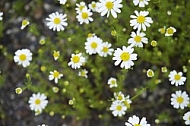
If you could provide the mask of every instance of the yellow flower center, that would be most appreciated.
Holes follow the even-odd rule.
[[[154,46],[158,45],[157,44],[157,43],[154,39],[152,42],[151,40],[151,45]]]
[[[96,8],[96,3],[93,3],[92,6],[92,8]]]
[[[169,28],[167,31],[168,34],[173,34],[174,32],[172,28]]]
[[[79,9],[81,12],[82,10],[85,6],[80,6]]]
[[[81,71],[81,76],[86,76],[86,72],[85,71]]]
[[[137,37],[136,35],[134,39],[137,43],[141,42],[141,38],[142,40],[141,36],[137,35]]]
[[[144,23],[145,21],[145,17],[143,16],[138,16],[137,18],[137,22],[140,23]]]
[[[59,76],[59,72],[58,71],[54,71],[54,75],[53,73],[54,78],[58,78]]]
[[[26,26],[28,23],[28,21],[27,20],[23,20],[22,22],[22,26]]]
[[[40,99],[36,99],[35,102],[36,105],[38,105],[42,102],[41,101]]]
[[[123,110],[122,109],[122,106],[120,105],[119,105],[115,108],[119,111]]]
[[[108,48],[107,47],[103,47],[103,52],[106,52],[104,53],[108,52]]]
[[[179,81],[181,78],[182,77],[178,74],[177,73],[174,77],[175,80]]]
[[[130,58],[130,54],[127,52],[123,52],[120,56],[120,58],[124,61],[128,61]]]
[[[122,99],[123,101],[123,99],[122,95],[118,95],[117,98],[117,99],[121,101]]]
[[[60,53],[59,55],[59,52],[54,51],[53,57],[54,56],[55,57],[59,57]]]
[[[180,96],[178,98],[177,96],[177,101],[180,105],[184,100],[184,98]]]
[[[105,5],[108,10],[111,10],[113,7],[113,3],[109,1],[105,3],[107,4]]]
[[[21,54],[19,57],[19,58],[21,61],[25,61],[26,59],[26,55],[25,54]]]
[[[134,126],[142,126],[139,124],[134,124]]]
[[[147,74],[148,74],[151,78],[154,74],[152,70],[149,70]]]
[[[83,19],[87,19],[88,17],[88,13],[84,12],[82,12],[82,17]]]
[[[116,81],[115,83],[115,80],[112,80],[111,83],[113,85],[115,85]]]
[[[60,24],[61,21],[59,17],[58,19],[57,16],[54,20],[54,24],[57,24],[55,25]]]
[[[165,28],[160,28],[159,30],[161,34],[164,34],[165,32]]]
[[[72,57],[72,61],[75,63],[78,63],[80,61],[80,57],[75,55],[75,56]]]
[[[91,45],[92,48],[95,49],[96,49],[98,45],[97,44],[96,42],[92,42]]]

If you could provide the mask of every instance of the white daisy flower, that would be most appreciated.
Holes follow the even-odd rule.
[[[14,61],[19,63],[17,64],[19,65],[23,65],[21,66],[26,67],[30,65],[30,61],[32,60],[32,52],[31,54],[30,50],[26,49],[20,49],[22,50],[18,50],[15,52]]]
[[[86,4],[84,3],[86,2],[81,2],[78,4],[77,2],[76,7],[77,5],[76,9],[75,7],[76,13],[80,13],[84,8],[87,8]]]
[[[117,82],[116,78],[111,77],[110,79],[109,77],[107,84],[108,84],[110,88],[117,87],[118,85],[117,86]]]
[[[83,9],[82,10],[82,11],[78,13],[78,15],[76,17],[80,23],[81,24],[85,23],[88,24],[90,24],[88,23],[93,21],[93,18],[90,16],[92,16],[92,12],[90,12],[90,9],[85,8]]]
[[[130,47],[127,47],[123,46],[122,49],[118,48],[117,47],[117,51],[116,49],[113,55],[115,56],[111,59],[114,60],[116,60],[114,64],[116,66],[120,64],[120,61],[121,63],[120,67],[123,68],[127,69],[134,65],[133,60],[137,60],[137,54],[132,52],[134,51],[134,49]]]
[[[164,27],[158,29],[158,30],[161,34],[165,34],[166,30],[166,29],[165,25]]]
[[[22,22],[21,29],[23,29],[28,25],[31,23],[27,20],[23,20]]]
[[[53,70],[55,71],[50,71],[49,80],[53,80],[54,78],[54,82],[57,83],[58,83],[58,79],[60,79],[63,75],[64,74],[60,74],[57,70]]]
[[[0,12],[0,21],[3,20],[3,12]]]
[[[182,92],[180,89],[179,91],[175,91],[177,92],[171,94],[171,106],[172,104],[174,108],[178,109],[180,109],[178,108],[183,109],[188,106],[189,102],[189,98],[188,94],[184,91]]]
[[[88,78],[87,73],[89,72],[85,69],[83,69],[79,71],[78,76],[82,76],[83,77]]]
[[[146,72],[148,77],[153,77],[154,75],[154,71],[150,69],[148,69],[147,72]]]
[[[186,82],[186,77],[181,76],[184,74],[182,72],[178,72],[177,74],[176,70],[172,70],[174,71],[171,71],[168,77],[169,77],[169,81],[171,81],[171,84],[174,85],[175,83],[175,86],[184,85],[185,80]]]
[[[32,94],[32,95],[29,99],[29,101],[28,101],[30,105],[29,105],[31,110],[34,110],[35,112],[40,111],[38,112],[42,112],[43,109],[47,106],[48,102],[48,100],[45,100],[48,98],[43,94],[38,93],[36,94]]]
[[[98,10],[97,3],[94,1],[93,1],[87,6],[94,12],[98,12]]]
[[[49,126],[45,124],[41,124],[43,125],[37,125],[40,126]]]
[[[131,46],[139,47],[143,47],[143,43],[147,44],[148,42],[148,40],[145,36],[146,34],[142,32],[137,31],[137,33],[133,32],[131,34],[132,39],[131,37],[128,41],[129,44],[131,44]]]
[[[58,59],[60,55],[60,51],[54,51],[53,54],[54,60],[57,60]]]
[[[145,5],[148,5],[148,1],[151,1],[149,0],[133,0],[133,2],[135,6],[139,5],[139,7],[145,7]]]
[[[47,23],[47,27],[48,25],[49,29],[53,29],[53,31],[62,31],[66,28],[63,28],[69,24],[66,22],[67,18],[65,17],[68,15],[64,14],[63,14],[56,12],[51,14],[48,16],[50,17],[45,19],[50,22]]]
[[[115,116],[119,116],[120,117],[126,113],[127,107],[124,105],[125,104],[117,100],[116,100],[114,101],[113,101],[111,106],[110,109],[111,110],[113,115]]]
[[[55,49],[53,52],[53,56],[54,60],[57,60],[59,57],[60,56],[60,52],[59,51],[55,51]]]
[[[103,57],[107,57],[107,55],[112,55],[113,51],[115,50],[109,47],[111,47],[111,43],[105,42],[102,43],[102,48],[100,52],[99,53],[100,56]]]
[[[102,14],[100,15],[103,16],[107,14],[107,17],[109,17],[111,11],[112,16],[115,18],[117,18],[117,13],[121,13],[120,7],[121,8],[124,6],[121,4],[122,0],[99,0],[101,1],[97,3],[98,8],[98,12]]]
[[[137,29],[139,32],[142,28],[144,30],[142,31],[146,31],[146,27],[150,27],[150,23],[153,23],[153,21],[151,17],[145,17],[150,13],[147,11],[141,11],[139,12],[135,10],[134,13],[137,15],[133,15],[129,16],[133,19],[130,20],[130,26],[133,26],[133,29]]]
[[[94,35],[92,37],[88,37],[87,39],[87,43],[86,41],[85,44],[86,53],[91,54],[89,55],[95,54],[100,52],[102,48],[102,39],[101,39],[98,37]]]
[[[135,115],[131,116],[133,117],[129,117],[128,122],[125,122],[125,125],[128,126],[150,126],[150,124],[147,124],[146,118],[144,116],[140,121],[140,118]]]
[[[173,27],[170,27],[166,29],[165,37],[166,36],[172,36],[176,31],[177,30]]]
[[[185,113],[183,117],[183,121],[184,120],[186,125],[190,125],[190,111],[189,111]]]
[[[68,1],[66,0],[58,0],[60,4],[64,4],[63,5]]]
[[[77,53],[79,54],[72,54],[70,59],[70,63],[69,61],[68,66],[70,66],[74,69],[80,68],[85,62],[85,59],[82,55],[82,53]]]
[[[114,98],[118,101],[122,102],[125,101],[125,96],[124,95],[121,91],[119,92],[114,92]]]

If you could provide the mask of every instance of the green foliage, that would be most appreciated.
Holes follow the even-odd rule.
[[[189,57],[190,53],[190,44],[189,39],[190,23],[188,18],[185,17],[189,16],[190,4],[186,4],[185,1],[177,1],[173,2],[164,0],[153,0],[144,8],[137,8],[130,2],[123,1],[122,13],[118,14],[118,18],[108,17],[110,18],[100,17],[99,13],[94,13],[93,17],[94,21],[89,24],[84,24],[80,25],[75,18],[75,4],[69,3],[65,6],[60,6],[68,16],[68,25],[64,31],[55,33],[52,31],[47,31],[52,35],[46,35],[44,40],[46,44],[37,44],[37,48],[33,51],[33,58],[30,66],[26,68],[27,73],[23,87],[26,91],[30,91],[34,93],[40,92],[46,94],[48,98],[48,105],[44,111],[47,113],[55,114],[59,114],[63,116],[73,116],[79,119],[84,119],[91,118],[94,113],[98,118],[107,120],[112,117],[109,109],[114,92],[122,91],[132,96],[131,100],[137,100],[145,92],[154,93],[157,88],[163,88],[167,85],[171,84],[167,81],[169,72],[172,70],[183,71],[187,79],[187,80],[183,88],[188,92],[190,92],[190,61]],[[130,15],[134,14],[134,10],[146,10],[150,12],[149,15],[153,19],[154,23],[145,32],[149,42],[142,48],[135,47],[134,49],[138,56],[137,61],[134,61],[134,68],[127,70],[125,70],[115,66],[111,56],[104,58],[97,55],[90,55],[86,54],[84,46],[89,33],[94,33],[105,41],[109,41],[114,49],[124,46],[130,46],[127,42],[133,29],[130,25]],[[88,70],[88,79],[77,75],[79,71],[67,66],[70,60],[71,54],[80,52],[88,59],[83,68]],[[128,73],[134,70],[136,72],[138,67],[141,67],[140,74],[145,77],[147,73],[142,71],[151,67],[155,75],[151,78],[144,77],[144,80],[134,80],[140,84],[132,88],[137,90],[133,92],[127,82]],[[29,25],[27,32],[36,36],[39,42],[42,36],[44,36],[44,30],[50,30],[45,27],[42,31],[35,21]],[[49,72],[57,69],[63,76],[56,85],[53,81],[48,80]],[[167,37],[159,32],[158,31],[159,28],[163,28],[164,26],[167,28],[171,26],[175,27],[177,31],[173,36]],[[18,15],[25,15],[22,10],[25,4],[22,0],[16,0],[13,5],[13,8]],[[165,123],[171,123],[172,121],[169,114],[165,112],[161,113],[158,113],[157,119]],[[107,82],[110,77],[113,77],[117,78],[118,86],[117,88],[110,89]],[[60,57],[56,62],[53,58],[53,51],[60,51]],[[158,44],[155,48],[149,43],[153,40],[156,40]],[[2,36],[3,26],[3,22],[0,22],[0,37]],[[167,67],[168,69],[167,73],[161,72],[161,67]],[[0,76],[0,85],[4,82],[4,76]],[[143,68],[142,64],[149,64],[147,68]],[[161,99],[159,105],[165,102],[165,100]],[[52,90],[55,86],[58,91],[56,92]],[[135,106],[131,105],[132,110],[135,110]],[[29,15],[32,15],[36,12],[34,11]],[[44,4],[41,1],[37,4]],[[181,89],[176,86],[176,90]],[[171,16],[167,14],[171,12]],[[171,92],[169,88],[167,92]],[[132,92],[136,94],[129,94]],[[47,17],[41,17],[44,19]]]

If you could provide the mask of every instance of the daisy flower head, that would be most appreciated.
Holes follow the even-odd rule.
[[[135,6],[139,5],[139,7],[145,7],[145,5],[148,5],[148,1],[151,1],[149,0],[133,0],[133,2]]]
[[[64,4],[63,5],[68,1],[66,0],[58,0],[60,4]]]
[[[165,25],[164,27],[158,29],[158,30],[161,34],[165,34],[166,30],[166,29]]]
[[[21,94],[23,91],[23,89],[19,87],[15,89],[15,93],[17,94]]]
[[[175,86],[184,85],[185,80],[186,82],[186,77],[181,76],[184,74],[182,72],[178,72],[178,74],[176,70],[172,70],[174,71],[171,71],[168,77],[169,77],[169,81],[171,81],[171,84],[174,85],[175,83]]]
[[[180,109],[178,108],[183,109],[188,106],[189,102],[189,98],[188,94],[184,91],[182,92],[180,89],[179,91],[175,91],[177,92],[171,94],[171,106],[172,104],[174,108],[178,109]]]
[[[124,46],[121,48],[123,49],[117,48],[117,50],[115,50],[113,55],[115,56],[111,59],[114,60],[116,60],[114,64],[116,66],[118,66],[120,63],[121,61],[121,63],[120,67],[122,68],[129,69],[132,65],[133,67],[134,63],[133,60],[137,60],[137,54],[132,52],[135,50],[131,47],[129,45],[128,47]]]
[[[49,126],[45,124],[41,124],[43,125],[37,125],[40,126]]]
[[[107,19],[109,17],[110,13],[111,13],[114,18],[117,18],[117,13],[121,13],[120,7],[121,8],[124,6],[121,4],[122,0],[100,0],[97,4],[98,8],[98,12],[102,14],[100,15],[103,16],[107,14]]]
[[[110,109],[112,112],[112,113],[115,117],[118,116],[120,117],[126,113],[127,107],[124,105],[125,104],[117,100],[116,100],[114,101],[113,101],[111,106]]]
[[[95,54],[100,52],[102,48],[102,39],[94,35],[92,37],[88,37],[87,40],[87,42],[85,42],[85,47],[86,53],[91,54],[89,55]]]
[[[172,36],[176,31],[177,30],[173,27],[170,27],[166,29],[165,37],[166,36]]]
[[[45,19],[48,21],[47,26],[54,31],[62,31],[66,28],[63,28],[69,24],[65,21],[67,21],[66,15],[67,16],[66,14],[62,14],[58,12],[57,12],[50,14],[48,18]]]
[[[86,4],[84,3],[86,2],[81,2],[78,4],[77,2],[76,7],[77,5],[76,9],[75,7],[76,13],[80,13],[84,8],[87,8]]]
[[[94,1],[92,1],[88,6],[93,12],[97,12],[98,10],[97,3]]]
[[[57,83],[58,83],[58,79],[60,79],[63,75],[64,74],[60,74],[57,70],[53,70],[55,71],[50,71],[49,80],[53,80],[54,78],[54,82]]]
[[[30,65],[30,61],[32,60],[32,54],[30,50],[28,49],[20,49],[22,50],[18,50],[15,52],[14,61],[18,63],[18,65],[23,65],[21,66],[26,67]]]
[[[91,17],[92,15],[92,11],[91,13],[90,9],[85,8],[83,9],[82,10],[82,11],[78,13],[78,15],[76,17],[80,23],[81,24],[85,23],[88,24],[90,24],[88,23],[93,21],[93,18]]]
[[[0,12],[0,22],[3,18],[3,12]]]
[[[60,55],[60,51],[54,51],[53,54],[54,60],[57,60],[58,59]]]
[[[107,55],[112,55],[113,51],[115,50],[109,47],[111,47],[111,43],[105,42],[102,43],[102,48],[100,52],[99,53],[100,56],[103,57],[107,57]]]
[[[190,125],[190,111],[189,111],[185,113],[183,117],[183,121],[184,120],[186,125]]]
[[[128,41],[129,44],[131,44],[131,46],[139,47],[143,47],[143,43],[147,44],[148,42],[148,40],[145,36],[146,34],[142,32],[137,31],[137,33],[133,32],[131,34],[132,39],[131,37]]]
[[[154,75],[154,71],[150,69],[148,69],[147,72],[146,72],[148,77],[153,77]]]
[[[117,82],[116,78],[111,77],[110,79],[109,77],[107,84],[108,84],[110,88],[117,87],[118,85],[117,86]]]
[[[121,92],[114,92],[114,98],[118,101],[122,102],[126,99],[125,98],[124,94],[120,91]]]
[[[150,124],[147,124],[146,118],[144,116],[140,121],[140,118],[135,115],[131,116],[133,117],[129,117],[128,122],[125,122],[125,125],[128,126],[150,126]]]
[[[82,56],[82,53],[77,53],[79,54],[73,54],[71,55],[70,62],[69,61],[68,66],[70,66],[74,69],[80,68],[85,62],[85,57]]]
[[[151,46],[156,47],[157,45],[157,41],[153,40],[151,42]]]
[[[23,29],[28,25],[31,23],[27,20],[23,20],[22,22],[21,29]]]
[[[154,22],[153,21],[151,17],[145,17],[150,13],[147,11],[141,11],[139,12],[136,10],[134,11],[135,15],[131,15],[130,18],[132,18],[130,21],[130,26],[134,27],[133,28],[133,29],[137,29],[139,32],[142,28],[144,32],[145,30],[146,32],[146,27],[150,27],[150,24]]]
[[[85,69],[83,69],[79,71],[78,76],[79,76],[83,77],[88,78],[88,74],[87,76],[88,71]]]
[[[35,94],[31,94],[33,95],[29,98],[29,101],[28,101],[30,105],[29,105],[31,110],[34,110],[35,112],[40,111],[38,112],[42,112],[42,110],[47,106],[48,102],[48,100],[46,100],[47,98],[48,97],[43,94],[39,93]]]

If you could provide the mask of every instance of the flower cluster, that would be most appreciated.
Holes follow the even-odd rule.
[[[130,106],[130,104],[133,102],[130,100],[130,96],[129,95],[125,96],[124,95],[122,92],[116,92],[118,93],[114,93],[114,100],[112,102],[110,109],[111,110],[113,115],[116,116],[121,116],[125,115],[125,114],[128,108],[129,110]]]

